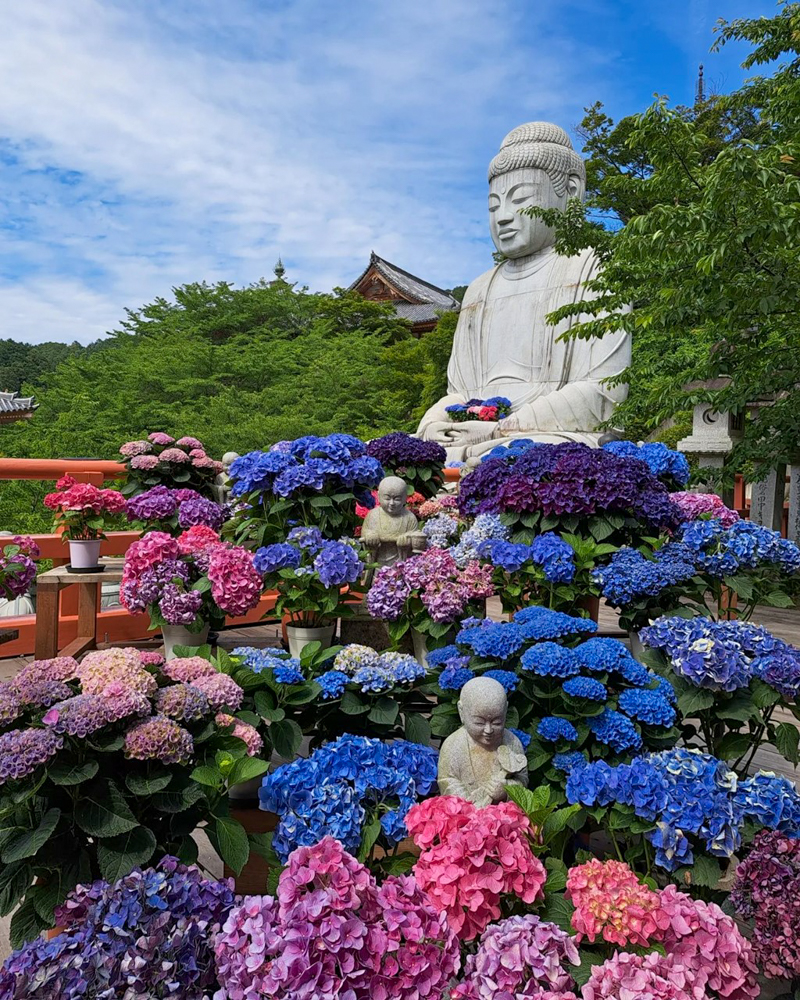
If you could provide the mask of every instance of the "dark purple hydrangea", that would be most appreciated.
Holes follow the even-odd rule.
[[[208,697],[195,685],[179,683],[159,690],[156,697],[155,706],[157,712],[170,718],[180,721],[189,721],[201,719],[210,712]]]
[[[149,605],[154,604],[160,600],[165,587],[177,579],[186,584],[190,578],[190,571],[187,564],[177,559],[165,559],[150,569],[146,570],[135,579],[130,579],[123,584],[123,605],[131,611],[145,611]],[[200,566],[201,559],[196,554],[195,561]]]
[[[447,458],[445,449],[434,442],[424,441],[403,432],[395,432],[370,441],[367,446],[367,454],[376,459],[387,469],[394,470],[405,465],[423,465],[427,464],[443,466]]]
[[[63,746],[62,738],[48,729],[38,729],[31,728],[23,730],[13,730],[0,736],[0,785],[10,780],[17,780],[25,777],[56,754]]]
[[[67,929],[49,942],[38,937],[11,955],[0,972],[0,997],[7,1000],[18,997],[46,997],[61,1000],[86,1000],[90,997],[210,997],[218,984],[212,942],[235,901],[232,880],[207,881],[195,866],[185,867],[167,856],[156,868],[136,869],[114,884],[101,881],[77,888],[56,912],[56,923]]]
[[[127,500],[128,519],[132,521],[137,520],[145,521],[169,519],[177,512],[178,503],[173,491],[164,485],[159,485]]]
[[[203,601],[203,595],[199,591],[193,590],[184,591],[174,583],[168,583],[164,588],[162,597],[159,602],[159,609],[164,618],[169,624],[187,626],[192,624],[195,620]]]
[[[225,519],[225,511],[223,506],[196,493],[195,496],[184,500],[179,504],[178,517],[180,528],[187,529],[196,525],[205,525],[216,531],[220,531]]]

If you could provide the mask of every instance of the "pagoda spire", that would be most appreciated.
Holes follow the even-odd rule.
[[[283,281],[286,270],[283,264],[280,255],[273,270],[277,281]]]
[[[700,63],[696,87],[695,100],[695,105],[704,103],[706,98],[705,94],[704,73],[704,65]]]

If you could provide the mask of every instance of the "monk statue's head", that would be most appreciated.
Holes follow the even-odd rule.
[[[566,132],[556,125],[544,122],[532,122],[517,127],[506,136],[489,167],[489,208],[491,235],[496,248],[508,258],[517,258],[534,254],[554,243],[554,231],[539,219],[519,212],[533,206],[564,210],[568,199],[574,197],[584,198],[585,190],[585,166],[582,158],[574,150]]]
[[[381,508],[391,517],[399,517],[405,512],[408,498],[408,487],[405,481],[395,476],[388,476],[382,479],[378,487],[378,498]]]
[[[489,750],[496,750],[502,743],[508,707],[506,691],[498,681],[489,677],[476,677],[467,682],[461,690],[458,706],[459,714],[463,725],[471,739],[476,743]]]

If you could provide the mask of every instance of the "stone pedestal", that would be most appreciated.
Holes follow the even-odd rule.
[[[800,542],[800,463],[789,465],[790,485],[787,537],[796,543]]]
[[[741,415],[728,412],[717,412],[707,401],[694,405],[692,434],[677,443],[678,449],[687,454],[695,456],[699,467],[711,469],[723,469],[727,456],[743,436],[743,424]],[[731,487],[725,487],[721,493],[721,498],[727,506],[733,507],[733,491]],[[701,490],[706,488],[701,485],[695,488]]]
[[[782,464],[768,474],[767,478],[752,484],[750,515],[752,521],[774,530],[780,531],[782,526],[785,489],[786,466]]]

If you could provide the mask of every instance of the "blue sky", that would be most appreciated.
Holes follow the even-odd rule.
[[[491,264],[486,207],[486,168],[504,135],[519,123],[542,118],[572,130],[584,106],[601,99],[613,117],[643,109],[657,91],[677,102],[691,102],[700,61],[710,83],[725,91],[741,82],[741,47],[709,55],[716,19],[769,15],[776,9],[771,0],[286,0],[27,0],[0,6],[0,172],[0,338],[89,342],[115,326],[125,313],[187,281],[224,279],[240,285],[270,274],[280,253],[291,279],[323,291],[355,279],[372,251],[443,287],[469,282]]]

